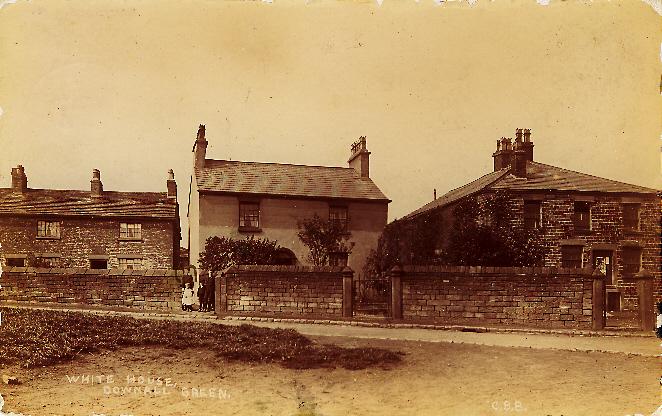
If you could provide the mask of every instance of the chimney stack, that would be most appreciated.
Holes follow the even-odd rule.
[[[433,191],[433,200],[436,200],[437,199],[437,195],[436,188],[434,188]]]
[[[531,161],[535,160],[533,158],[533,149],[534,145],[532,141],[531,140],[531,130],[529,129],[523,129],[523,136],[524,140],[523,145],[524,152],[525,150],[527,160]]]
[[[511,173],[517,177],[526,178],[526,163],[527,165],[526,153],[522,145],[521,138],[518,142],[517,140],[515,146],[513,153],[511,167]]]
[[[513,152],[510,138],[505,138],[503,137],[499,140],[497,140],[497,146],[496,150],[493,154],[494,162],[494,172],[508,167],[511,163],[512,156]]]
[[[98,169],[94,169],[93,172],[92,178],[90,182],[91,184],[91,197],[95,198],[99,198],[102,197],[103,191],[103,187],[102,183],[100,179],[100,172]]]
[[[174,175],[174,172],[171,168],[168,172],[167,187],[167,197],[170,198],[177,199],[177,187]]]
[[[14,193],[23,194],[27,191],[27,177],[25,173],[24,167],[21,165],[16,166],[18,167],[13,168],[11,173],[12,179],[12,189]]]
[[[517,128],[515,132],[515,140],[513,144],[510,138],[502,138],[498,140],[496,150],[493,154],[495,171],[511,166],[515,175],[519,177],[526,177],[526,161],[533,161],[533,149],[534,145],[531,141],[531,130],[527,129]]]
[[[358,172],[361,177],[365,178],[369,178],[369,156],[371,153],[367,150],[366,137],[362,135],[358,140],[351,145],[351,155],[348,161],[349,167],[354,169]]]
[[[204,166],[206,154],[206,150],[208,143],[205,137],[205,125],[200,124],[198,130],[196,140],[193,149],[194,154],[195,158],[194,163],[194,167],[199,168],[205,167]]]

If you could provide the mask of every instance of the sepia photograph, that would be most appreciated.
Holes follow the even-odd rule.
[[[662,416],[662,0],[0,0],[0,416],[116,416],[257,415],[287,416],[420,415]]]

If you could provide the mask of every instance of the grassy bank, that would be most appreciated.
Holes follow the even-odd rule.
[[[158,345],[176,349],[201,348],[215,352],[219,358],[249,362],[279,363],[287,368],[303,369],[307,368],[338,367],[349,369],[361,369],[374,366],[384,367],[399,363],[401,354],[384,349],[368,348],[349,348],[317,343],[294,330],[262,328],[249,325],[229,326],[211,323],[158,320],[141,320],[129,317],[111,316],[101,316],[80,312],[66,312],[34,309],[0,308],[2,323],[0,327],[0,364],[7,365],[19,364],[26,367],[43,366],[72,359],[81,353],[135,346]]]

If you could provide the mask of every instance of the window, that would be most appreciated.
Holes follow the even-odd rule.
[[[623,204],[623,225],[626,230],[639,230],[639,208],[640,208],[639,204]]]
[[[56,221],[45,221],[42,220],[38,221],[37,238],[45,238],[56,239],[60,238],[60,222]]]
[[[536,229],[541,227],[541,203],[538,201],[524,201],[524,224],[525,228],[532,229]]]
[[[331,206],[329,209],[329,223],[333,226],[338,228],[344,232],[348,232],[348,225],[349,221],[348,212],[348,208],[341,206]]]
[[[239,209],[239,227],[246,229],[258,229],[260,226],[260,214],[259,203],[251,202],[240,202]]]
[[[141,240],[141,224],[137,223],[120,223],[120,239],[135,240]]]
[[[574,215],[573,219],[574,225],[576,231],[587,231],[591,229],[591,208],[589,202],[574,202]]]
[[[60,260],[58,256],[45,256],[41,255],[43,256],[37,256],[36,258],[36,262],[35,266],[37,267],[52,268],[59,267],[60,265]]]
[[[6,258],[6,265],[9,267],[25,267],[25,258],[19,258],[14,257],[10,258]]]
[[[638,247],[623,247],[623,274],[626,276],[631,276],[639,272],[641,267],[641,249]]]
[[[581,268],[583,265],[583,246],[575,246],[569,245],[561,247],[562,261],[562,267],[567,268]]]
[[[140,258],[119,258],[119,268],[122,269],[142,269],[142,259]]]
[[[107,260],[105,259],[90,259],[90,268],[93,269],[107,269]]]

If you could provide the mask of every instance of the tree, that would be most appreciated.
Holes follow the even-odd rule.
[[[530,266],[539,265],[542,261],[544,252],[539,229],[527,229],[515,223],[512,218],[511,196],[506,192],[498,192],[479,201],[476,197],[467,198],[458,203],[453,212],[454,220],[454,225],[449,238],[449,243],[442,255],[445,263],[458,265],[507,266]]]
[[[316,214],[311,218],[305,219],[298,224],[299,230],[298,237],[309,250],[309,261],[315,265],[319,266],[328,265],[330,257],[333,253],[351,253],[353,244],[347,243],[352,234],[346,232],[338,225],[332,222],[324,220]]]
[[[242,240],[234,240],[230,238],[214,236],[207,239],[205,243],[205,249],[200,255],[199,263],[201,268],[214,273],[224,270],[233,265],[244,265],[275,264],[276,251],[280,248],[276,241],[272,241],[267,239],[255,239],[253,235]]]
[[[438,250],[442,233],[441,217],[435,213],[427,213],[410,220],[397,220],[387,225],[379,238],[376,248],[371,250],[366,260],[363,272],[369,276],[381,276],[398,264],[409,264],[420,265],[437,264],[441,261]]]

